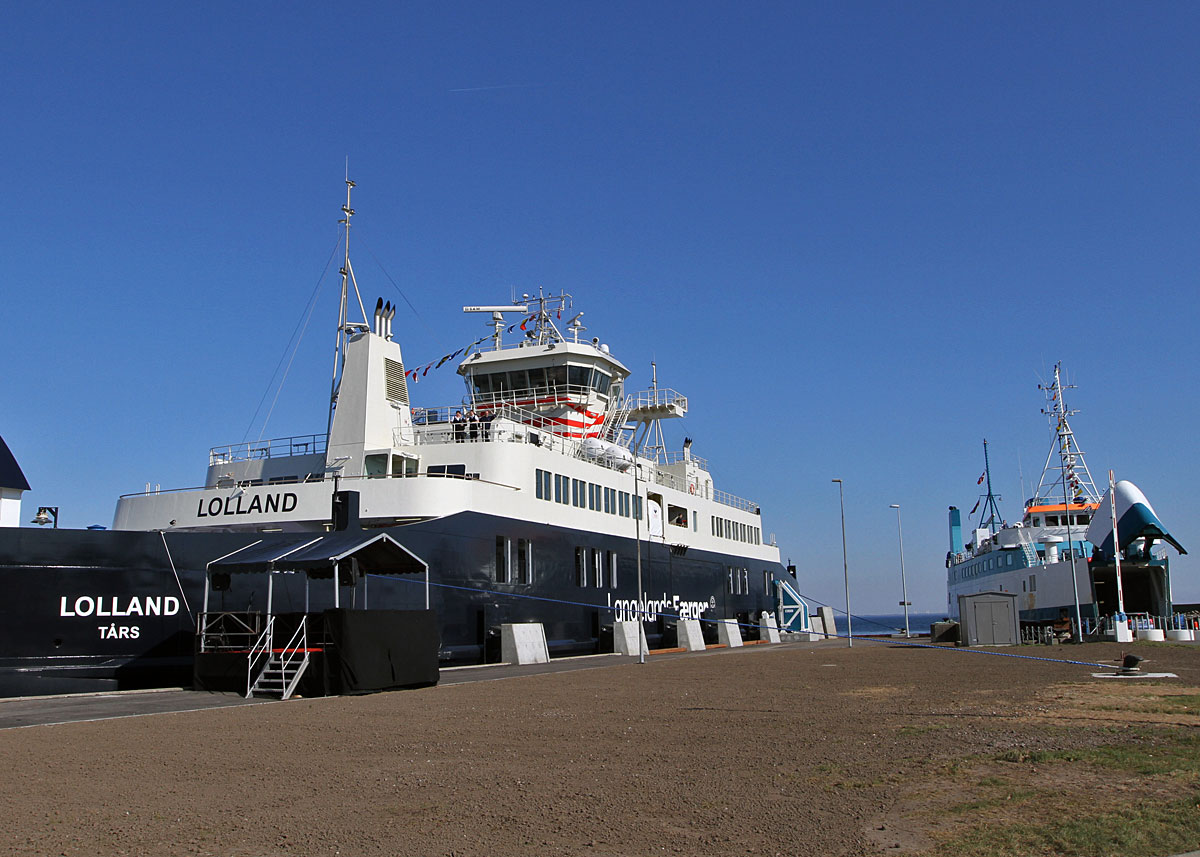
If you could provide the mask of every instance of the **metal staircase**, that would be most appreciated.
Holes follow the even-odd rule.
[[[273,697],[285,700],[290,698],[295,691],[310,661],[307,631],[307,617],[303,617],[298,628],[289,641],[280,649],[274,649],[275,616],[270,616],[266,627],[248,653],[248,664],[246,697]]]

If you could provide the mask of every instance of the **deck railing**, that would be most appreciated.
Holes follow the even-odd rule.
[[[323,433],[279,438],[214,447],[210,451],[210,466],[244,461],[314,454],[325,454],[327,438]]]

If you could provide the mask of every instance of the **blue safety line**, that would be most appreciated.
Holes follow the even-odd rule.
[[[970,648],[955,648],[925,643],[917,643],[892,638],[882,639],[866,636],[852,638],[847,635],[827,633],[825,637],[845,639],[856,639],[861,642],[869,642],[968,654],[987,655],[1036,661],[1104,668],[1111,668],[1113,664],[1042,657]],[[582,602],[516,593],[508,593],[477,587],[463,586],[429,581],[427,585],[441,588],[476,593],[483,592],[503,597],[583,607],[614,612],[622,608],[590,602]],[[678,619],[674,614],[643,610],[636,611],[653,618],[662,617]],[[400,577],[391,579],[416,585],[425,585],[426,581]],[[698,621],[716,624],[732,620],[706,619],[698,617]],[[739,627],[760,628],[757,624],[733,622]]]

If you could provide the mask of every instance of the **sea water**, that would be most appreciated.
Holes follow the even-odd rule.
[[[903,633],[905,626],[904,613],[895,614],[861,615],[853,615],[852,629],[855,634],[873,635],[878,634]],[[946,618],[946,613],[925,613],[909,612],[909,626],[911,634],[930,634],[932,622],[941,621]],[[837,614],[836,619],[839,633],[845,633],[845,614]]]

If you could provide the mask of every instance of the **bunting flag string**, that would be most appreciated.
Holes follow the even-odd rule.
[[[488,340],[491,336],[486,336],[476,340],[470,344],[440,358],[421,365],[414,369],[406,370],[405,374],[406,378],[410,379],[415,383],[421,378],[426,376],[431,369],[436,369],[461,355],[468,354],[475,348]],[[537,318],[538,313],[534,312],[519,322],[515,322],[506,329],[510,333],[519,328],[527,331],[527,324]]]

